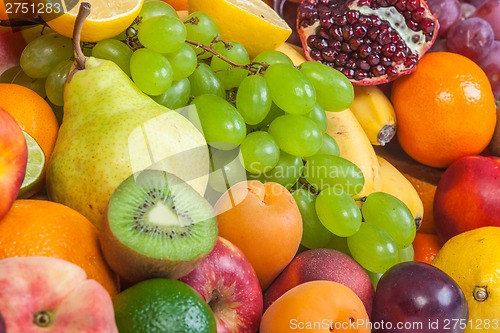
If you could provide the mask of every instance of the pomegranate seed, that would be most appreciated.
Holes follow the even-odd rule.
[[[425,15],[425,9],[422,7],[420,7],[418,8],[412,12],[411,19],[416,22],[421,22]]]
[[[332,62],[338,59],[337,52],[334,50],[330,48],[325,48],[321,53],[323,61],[324,60],[330,62]]]
[[[347,25],[347,26],[342,27],[342,35],[344,40],[349,40],[353,35],[353,30],[352,26]]]
[[[366,57],[367,62],[372,66],[375,66],[379,64],[380,62],[380,57],[377,55],[370,55]]]
[[[354,73],[354,79],[358,80],[362,80],[368,78],[369,76],[367,72],[363,70],[355,70]]]
[[[343,26],[347,24],[347,19],[345,15],[338,15],[333,18],[334,19],[334,23],[339,26]]]
[[[347,19],[347,20],[351,25],[357,22],[359,18],[360,14],[358,11],[357,11],[352,10],[348,11],[346,15]]]
[[[343,53],[339,53],[335,59],[334,62],[337,66],[345,66],[346,63],[349,57],[347,54]]]
[[[395,5],[395,8],[400,12],[402,12],[406,10],[406,0],[398,0]]]
[[[341,46],[341,51],[346,53],[350,53],[352,51],[348,43],[344,42],[343,42]]]
[[[354,24],[353,27],[353,32],[356,37],[360,37],[361,38],[365,36],[367,32],[367,28],[364,26],[360,24]]]
[[[372,67],[371,72],[374,76],[380,76],[386,74],[386,72],[385,68],[381,65],[377,65],[377,66]]]
[[[338,26],[334,26],[329,30],[329,34],[332,39],[339,41],[343,41],[342,28]]]
[[[415,10],[420,7],[420,1],[418,0],[407,0],[407,5],[406,3],[407,10],[411,11],[411,12]]]
[[[366,60],[361,60],[363,59],[359,60],[358,59],[357,66],[358,68],[365,71],[369,70],[371,67]]]
[[[365,58],[370,55],[372,54],[372,50],[371,46],[367,44],[364,44],[359,47],[359,55],[361,58]]]

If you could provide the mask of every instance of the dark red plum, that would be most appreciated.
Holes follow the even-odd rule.
[[[463,292],[453,279],[443,271],[431,265],[421,262],[404,262],[393,266],[381,277],[376,290],[372,310],[372,333],[460,333],[464,332],[468,317],[468,307]]]

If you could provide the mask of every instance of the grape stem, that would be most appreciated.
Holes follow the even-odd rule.
[[[254,74],[258,74],[270,66],[266,63],[256,62],[252,62],[248,64],[239,64],[225,57],[213,49],[211,45],[210,46],[187,39],[186,38],[185,42],[212,54],[215,56],[231,65],[234,68],[241,68],[246,70]],[[228,44],[221,40],[214,39],[212,45],[217,42],[223,42],[227,46]]]

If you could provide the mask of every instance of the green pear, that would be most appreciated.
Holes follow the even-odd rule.
[[[148,168],[165,170],[174,174],[184,180],[203,196],[207,186],[209,170],[209,156],[208,147],[203,135],[192,123],[179,113],[158,104],[139,90],[131,80],[117,65],[110,61],[91,57],[85,59],[84,69],[75,69],[69,77],[64,89],[64,115],[55,146],[47,167],[46,182],[47,194],[51,200],[64,204],[81,213],[98,227],[110,197],[114,190],[128,177],[138,171]]]

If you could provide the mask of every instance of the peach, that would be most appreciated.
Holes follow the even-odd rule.
[[[297,255],[265,292],[264,297],[264,308],[266,309],[277,299],[287,291],[296,286],[305,282],[317,280],[327,280],[340,283],[348,287],[355,292],[362,301],[368,314],[370,314],[374,295],[374,289],[369,276],[366,272],[354,259],[343,253],[334,249],[318,248],[304,251]]]
[[[21,332],[25,333],[42,332],[118,333],[114,316],[114,311],[111,297],[106,290],[97,281],[88,279],[84,270],[76,265],[58,258],[33,256],[34,257],[13,257],[0,260],[0,313],[5,324],[6,332]]]
[[[262,289],[265,290],[293,258],[297,252],[302,238],[302,219],[297,204],[288,190],[283,186],[274,182],[261,183],[258,179],[236,183],[224,193],[215,204],[219,229],[219,235],[228,240],[241,249],[252,265],[259,279]]]

